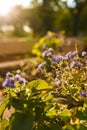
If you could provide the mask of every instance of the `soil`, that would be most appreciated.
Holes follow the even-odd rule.
[[[21,40],[15,39],[3,39],[1,40],[0,41],[0,62],[13,60],[17,60],[21,58],[23,59],[25,55],[31,52],[31,43],[27,44],[23,42],[19,41]]]

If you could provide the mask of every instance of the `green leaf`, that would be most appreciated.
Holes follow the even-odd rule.
[[[52,100],[53,99],[53,95],[51,93],[47,93],[43,95],[43,99],[46,101]]]
[[[71,114],[69,110],[67,109],[65,109],[65,110],[59,113],[58,114],[59,117],[64,121],[69,122],[70,120]]]
[[[56,109],[55,108],[51,108],[51,109],[47,111],[46,116],[52,119],[53,117],[54,119],[57,115]]]
[[[72,126],[76,129],[74,130],[87,130],[87,127],[81,124],[76,125],[78,124],[76,124]]]
[[[65,110],[59,113],[58,115],[61,117],[70,117],[71,115],[70,111],[67,109],[65,109]]]
[[[17,110],[23,111],[24,109],[24,102],[22,100],[13,98],[11,103],[12,107],[13,107]]]
[[[38,91],[43,90],[48,90],[53,88],[47,84],[44,80],[34,80],[30,82],[29,82],[28,86],[30,86],[28,87],[32,89],[32,91],[40,90]]]
[[[63,130],[76,130],[73,126],[69,125],[67,125],[63,127]]]
[[[2,117],[3,113],[5,110],[9,102],[9,99],[7,98],[5,99],[4,100],[0,106],[0,117]]]
[[[54,124],[51,123],[49,126],[45,125],[42,125],[42,124],[38,126],[38,130],[62,130],[61,126],[57,123],[56,125],[56,123]]]
[[[87,120],[87,110],[83,111],[85,112],[79,111],[77,111],[76,117],[81,120]]]
[[[17,113],[14,113],[11,119],[10,125],[9,128],[11,130],[33,130],[33,125],[34,119],[32,115],[27,112],[24,114],[19,112],[15,112]]]
[[[52,124],[51,122],[50,129],[48,130],[62,130],[61,125],[57,124],[59,123]]]
[[[1,124],[0,130],[9,130],[7,128],[9,125],[9,121],[5,119],[2,119]]]
[[[12,91],[10,93],[11,97],[17,97],[16,93]]]

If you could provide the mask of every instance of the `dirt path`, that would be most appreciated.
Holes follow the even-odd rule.
[[[23,58],[24,58],[24,55],[31,52],[32,48],[32,43],[29,43],[23,42],[18,39],[3,39],[1,40],[0,41],[0,62],[12,60]]]
[[[31,60],[29,59],[23,59],[16,61],[17,60],[13,61],[4,62],[0,63],[0,69],[11,67],[14,67],[18,65],[23,65]]]

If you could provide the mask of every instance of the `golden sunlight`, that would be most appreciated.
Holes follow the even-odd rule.
[[[0,15],[4,15],[8,14],[11,8],[16,5],[22,5],[24,7],[28,7],[31,1],[32,0],[0,0]]]

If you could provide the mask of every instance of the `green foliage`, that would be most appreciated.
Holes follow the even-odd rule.
[[[39,42],[35,44],[32,50],[32,53],[37,56],[41,56],[43,49],[44,51],[44,46],[46,46],[48,48],[52,47],[54,50],[58,50],[58,46],[61,46],[63,43],[63,38],[61,39],[56,37],[58,36],[53,32],[48,31],[46,36],[45,36],[41,38],[40,38]]]
[[[9,122],[8,120],[4,119],[2,119],[2,123],[0,127],[0,130],[8,130]]]
[[[7,106],[8,106],[9,100],[7,97],[0,106],[0,118],[2,118],[3,113]]]
[[[11,130],[15,130],[19,129],[24,130],[33,130],[33,123],[34,119],[32,115],[29,115],[31,114],[27,111],[26,113],[15,112],[12,117],[9,128]]]
[[[47,124],[43,121],[46,120],[50,123],[49,121],[50,118],[51,120],[54,115],[54,119],[56,115],[54,105],[55,104],[50,103],[53,97],[51,93],[50,92],[52,89],[52,87],[48,85],[45,81],[41,80],[34,80],[25,85],[20,85],[17,83],[15,83],[15,87],[13,88],[6,88],[4,91],[5,96],[7,97],[2,103],[0,106],[0,113],[2,117],[1,122],[1,128],[5,129],[3,130],[15,130],[19,129],[23,130],[27,129],[26,130],[30,129],[31,130],[35,129],[36,130],[41,129],[38,126],[40,121],[42,123],[41,127],[47,126]],[[4,121],[4,119],[3,115],[6,108],[11,108],[9,107],[13,107],[15,110],[13,114],[12,114],[10,119],[9,117],[9,122]],[[50,125],[49,123],[48,127],[50,127]],[[49,112],[51,111],[52,113]],[[52,110],[53,108],[54,110]],[[8,125],[8,129],[7,128]],[[49,116],[49,119],[48,118]],[[22,122],[24,123],[21,123]]]
[[[45,81],[41,80],[35,80],[31,81],[28,85],[29,89],[30,87],[32,91],[39,91],[52,89],[52,87],[48,85]]]
[[[22,76],[18,75],[18,74],[14,76],[14,75],[8,72],[6,78],[4,83],[3,81],[3,85],[5,88],[3,93],[4,99],[0,106],[0,117],[1,115],[0,126],[1,130],[19,130],[17,129],[26,130],[59,130],[57,129],[64,130],[86,130],[87,128],[87,66],[86,60],[87,58],[87,52],[82,52],[80,56],[77,51],[69,52],[64,56],[55,56],[58,54],[54,54],[52,48],[50,48],[51,56],[45,57],[43,57],[45,62],[44,62],[38,66],[37,70],[42,72],[44,77],[40,77],[40,79],[30,81],[30,82],[26,81]],[[4,115],[4,111],[7,109],[11,109],[9,108],[14,108],[14,110],[11,116],[7,121]],[[47,81],[41,80],[45,78],[45,79]]]

